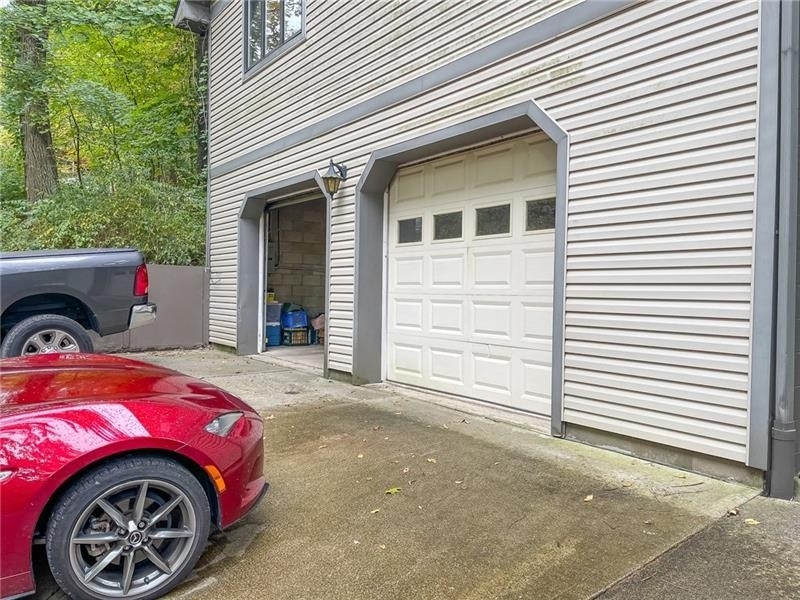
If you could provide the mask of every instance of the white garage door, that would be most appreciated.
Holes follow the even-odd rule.
[[[390,187],[387,340],[387,379],[398,382],[486,401],[546,416],[550,413],[553,259],[555,207],[555,145],[539,134],[400,169]]]

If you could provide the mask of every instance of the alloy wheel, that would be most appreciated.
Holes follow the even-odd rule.
[[[191,555],[197,527],[197,514],[188,496],[176,486],[162,480],[138,479],[111,488],[88,504],[79,517],[69,536],[69,564],[79,583],[95,595],[106,597],[134,597],[142,595],[160,586],[184,565]]]
[[[48,329],[36,333],[28,338],[24,343],[22,353],[23,356],[52,353],[57,353],[80,352],[80,348],[76,340],[68,333],[64,331],[56,329]]]

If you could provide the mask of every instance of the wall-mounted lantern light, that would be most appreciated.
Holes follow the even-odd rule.
[[[347,167],[341,164],[334,163],[331,158],[327,172],[322,177],[326,192],[331,196],[332,196],[338,192],[341,182],[346,179],[347,171]]]

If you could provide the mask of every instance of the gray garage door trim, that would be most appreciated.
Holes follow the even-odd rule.
[[[257,354],[260,350],[258,340],[258,325],[263,295],[259,288],[260,258],[260,235],[261,217],[267,204],[272,201],[289,196],[311,191],[320,193],[327,198],[321,177],[317,171],[311,171],[306,173],[251,190],[246,193],[240,212],[238,221],[237,254],[237,353],[241,355]],[[326,273],[330,273],[330,229],[329,224],[330,218],[329,203],[326,201],[326,259],[325,263]],[[325,364],[325,371],[327,374],[327,337],[326,335]],[[326,283],[326,314],[327,312],[328,292]]]
[[[374,151],[371,155],[356,188],[355,237],[355,301],[353,341],[353,380],[358,383],[379,382],[381,378],[383,361],[383,255],[385,210],[384,194],[399,165],[404,164],[539,128],[556,144],[556,219],[553,294],[552,393],[551,430],[554,435],[563,436],[563,331],[564,316],[566,232],[569,146],[568,134],[535,101],[527,101],[443,129]]]

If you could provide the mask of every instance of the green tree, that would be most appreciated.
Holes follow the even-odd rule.
[[[170,244],[165,262],[195,261],[204,254],[205,114],[205,38],[172,27],[174,0],[14,0],[0,10],[0,93],[0,246],[4,249],[106,245],[144,245],[158,253],[158,243],[123,223],[117,227],[98,216],[102,211],[120,217],[132,211],[132,203],[140,202],[143,211],[136,211],[139,223],[149,223],[150,230],[194,246],[180,249]],[[22,180],[27,198],[45,203],[48,209],[28,208],[18,202]],[[174,216],[186,221],[187,228],[166,229],[152,226],[160,220],[177,226]],[[30,135],[38,135],[38,147],[46,150],[28,152]],[[30,36],[30,49],[23,53],[20,31]],[[82,212],[96,212],[94,220],[78,219]],[[55,200],[66,206],[61,212],[52,207]],[[115,234],[101,234],[98,223]],[[130,189],[139,189],[139,197],[126,193]],[[41,159],[40,164],[28,159],[29,154]]]

